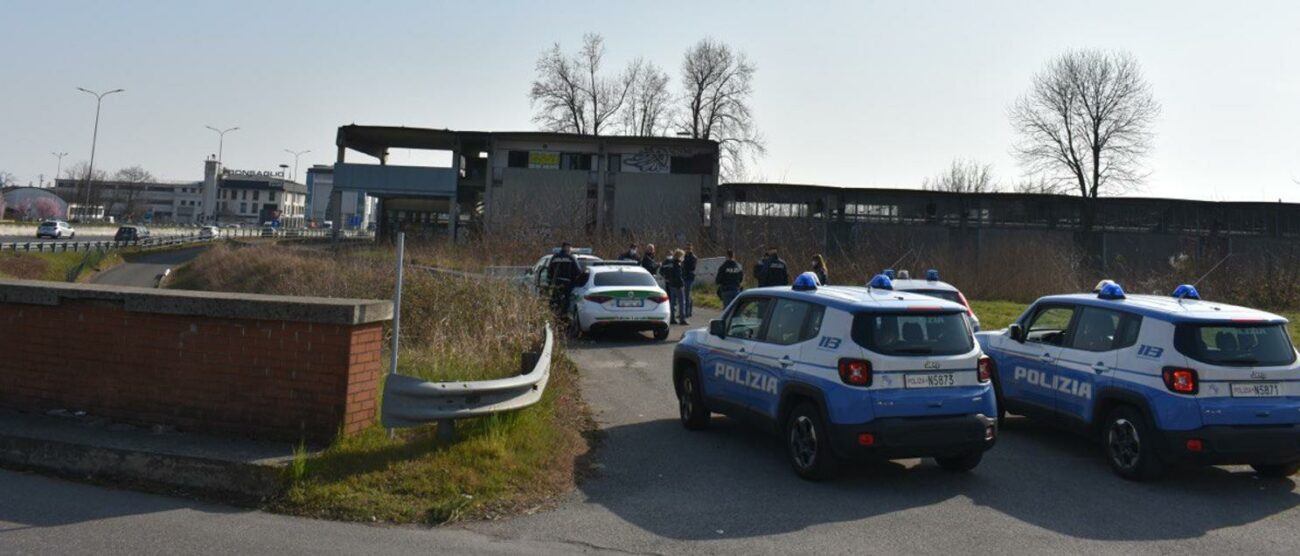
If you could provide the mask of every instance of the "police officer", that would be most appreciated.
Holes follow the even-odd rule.
[[[715,280],[718,287],[717,293],[724,307],[728,306],[741,291],[741,284],[743,280],[743,267],[734,259],[734,250],[728,249],[726,253],[726,259],[719,268]]]
[[[658,274],[659,266],[656,258],[655,246],[652,244],[646,244],[645,253],[639,264],[648,271],[652,276]]]
[[[693,245],[687,242],[684,258],[682,258],[682,268],[685,294],[684,301],[684,309],[683,318],[690,318],[693,314],[693,302],[691,294],[696,277],[696,271],[698,260],[693,251]]]
[[[617,259],[621,261],[627,260],[636,262],[641,260],[638,254],[638,245],[635,243],[631,243],[627,251],[622,254]]]
[[[685,255],[684,250],[678,249],[665,259],[659,268],[659,273],[664,279],[667,292],[669,296],[670,310],[670,322],[674,324],[687,324],[685,313],[685,301],[683,260]]]
[[[780,286],[789,285],[790,281],[786,262],[780,258],[775,247],[769,247],[766,256],[759,265],[756,270],[756,277],[759,287]]]
[[[550,280],[551,308],[558,315],[564,316],[568,308],[568,301],[572,291],[575,286],[574,282],[582,271],[577,260],[572,254],[572,248],[570,242],[564,242],[559,253],[552,255],[548,265],[548,275]]]

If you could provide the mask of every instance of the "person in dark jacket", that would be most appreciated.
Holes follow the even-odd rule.
[[[726,253],[726,259],[719,268],[715,280],[718,287],[717,293],[725,309],[742,290],[741,284],[744,277],[743,267],[734,259],[734,251],[729,249]]]
[[[693,316],[693,302],[691,294],[696,277],[696,271],[698,260],[693,251],[693,245],[688,243],[685,250],[684,258],[681,259],[682,266],[685,296],[683,301],[684,307],[683,317],[686,318]]]
[[[573,289],[576,285],[574,282],[581,272],[581,268],[577,260],[572,254],[572,248],[569,242],[564,242],[559,253],[552,255],[548,264],[548,273],[551,299],[550,300],[552,310],[558,315],[565,316],[568,308],[568,301]]]
[[[674,324],[688,324],[685,319],[684,282],[683,260],[685,255],[684,250],[678,249],[667,258],[663,262],[659,267],[659,273],[664,279],[667,292],[669,296],[670,310],[670,322]]]
[[[767,250],[767,254],[756,270],[755,275],[759,287],[781,286],[789,285],[790,281],[786,262],[780,258],[775,247],[771,247]]]
[[[640,261],[640,257],[638,254],[638,245],[635,243],[631,243],[627,251],[619,255],[618,260],[623,261],[623,260],[634,261]]]
[[[639,264],[648,271],[652,275],[658,274],[659,268],[659,264],[656,258],[655,246],[652,244],[646,244],[645,253]]]
[[[829,284],[829,279],[827,267],[824,257],[820,254],[815,254],[812,261],[812,266],[811,270],[817,275],[820,285],[824,286]]]

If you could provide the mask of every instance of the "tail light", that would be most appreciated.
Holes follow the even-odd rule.
[[[664,303],[670,300],[667,295],[658,295],[647,298],[651,301],[658,303]]]
[[[871,385],[872,381],[872,369],[870,361],[855,359],[846,359],[839,360],[838,370],[842,381],[846,384],[865,387]]]
[[[612,297],[604,295],[596,294],[589,294],[584,297],[585,300],[601,304],[605,303],[613,299]]]
[[[1171,391],[1177,393],[1193,395],[1197,394],[1199,390],[1199,382],[1196,370],[1178,367],[1164,367],[1162,374],[1163,380],[1167,388]]]
[[[979,357],[978,364],[978,380],[981,382],[987,382],[991,380],[993,367],[992,361],[990,357],[986,355]]]

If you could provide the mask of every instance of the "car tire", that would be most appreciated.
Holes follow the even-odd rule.
[[[1003,396],[997,369],[996,363],[993,363],[993,371],[991,377],[995,398],[996,414],[997,424],[1000,429],[1003,425],[1007,414],[1005,407],[1005,401]]]
[[[679,417],[683,427],[689,430],[703,430],[707,428],[711,417],[711,413],[704,403],[700,382],[695,367],[690,367],[682,371],[678,378],[677,390],[679,406]]]
[[[665,326],[666,327],[658,328],[654,329],[653,334],[653,338],[657,341],[663,341],[667,339],[670,331],[669,327]]]
[[[1251,464],[1251,466],[1259,476],[1269,478],[1287,478],[1300,472],[1300,461],[1278,464]]]
[[[943,457],[934,457],[935,461],[944,471],[956,473],[961,472],[969,472],[979,465],[982,459],[983,452],[981,449],[953,456]]]
[[[74,232],[70,234],[69,239],[75,239],[75,232]]]
[[[1148,481],[1156,479],[1163,474],[1165,465],[1156,451],[1155,433],[1144,414],[1135,408],[1128,406],[1120,406],[1111,411],[1102,430],[1102,439],[1108,459],[1113,470],[1120,476],[1126,479],[1136,481]]]
[[[811,403],[802,403],[791,411],[785,423],[784,436],[788,456],[795,473],[804,480],[819,481],[832,477],[837,465],[831,448],[829,432],[818,408]]]

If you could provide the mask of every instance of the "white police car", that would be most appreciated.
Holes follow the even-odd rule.
[[[577,279],[572,298],[570,322],[570,334],[577,338],[586,333],[613,330],[651,331],[657,341],[668,338],[670,317],[669,298],[650,273],[634,261],[589,261],[584,264],[584,271]]]
[[[1157,478],[1168,463],[1249,464],[1263,476],[1288,476],[1300,469],[1300,366],[1283,317],[1253,309],[1202,301],[1193,286],[1180,286],[1173,296],[1126,295],[1119,285],[1104,280],[1093,294],[1055,295],[1039,299],[1008,329],[976,335],[985,352],[993,358],[999,411],[1039,417],[1100,435],[1113,469],[1124,478],[1139,480]]]
[[[545,292],[550,286],[549,268],[551,257],[560,252],[560,248],[554,248],[550,254],[545,255],[526,271],[522,277],[523,284],[530,292],[539,295]],[[572,255],[581,267],[593,262],[603,260],[598,257],[594,256],[591,248],[573,248]]]
[[[895,291],[905,291],[944,299],[964,306],[971,321],[973,329],[978,333],[981,329],[980,322],[964,295],[956,287],[951,284],[940,280],[938,271],[934,269],[927,270],[926,279],[911,279],[906,270],[899,270],[896,279],[894,269],[885,269],[884,274],[891,278]]]
[[[673,374],[681,421],[687,429],[705,429],[713,411],[752,421],[781,434],[794,469],[803,478],[816,479],[830,475],[838,459],[934,457],[943,469],[967,471],[979,464],[984,451],[992,447],[997,433],[995,399],[990,380],[988,361],[975,341],[962,306],[935,298],[893,291],[889,279],[878,275],[867,287],[817,286],[813,273],[803,273],[791,287],[756,288],[741,293],[709,328],[688,331],[674,350]]]

